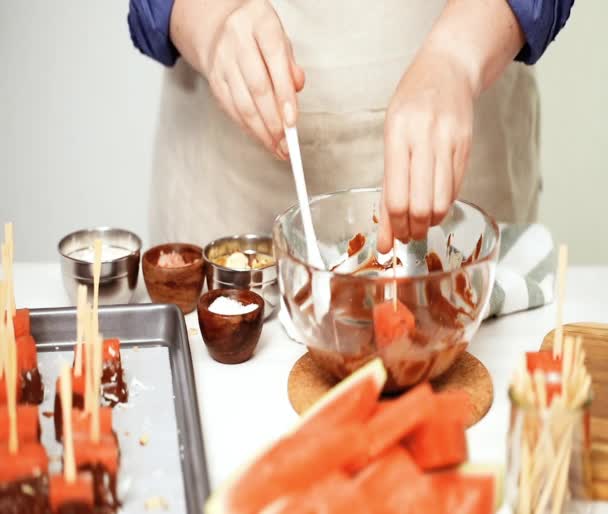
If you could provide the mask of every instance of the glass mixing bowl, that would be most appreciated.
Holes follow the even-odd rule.
[[[495,221],[475,205],[457,201],[442,224],[431,228],[426,240],[396,245],[399,263],[396,280],[392,269],[387,269],[392,260],[391,254],[379,255],[376,250],[377,215],[379,211],[380,189],[357,189],[313,197],[310,203],[319,249],[328,270],[320,270],[309,264],[299,206],[295,206],[276,218],[273,229],[274,250],[278,265],[280,291],[291,319],[301,339],[318,365],[340,380],[376,356],[381,356],[389,375],[385,390],[397,392],[427,379],[433,379],[446,372],[465,349],[479,327],[494,281],[499,244],[499,230]],[[392,303],[396,290],[398,301],[413,314],[415,326],[398,332],[393,339],[387,340],[386,331],[379,321],[382,311],[390,313],[390,309],[382,309],[381,304]]]

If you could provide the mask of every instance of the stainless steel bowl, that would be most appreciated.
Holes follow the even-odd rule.
[[[265,302],[265,319],[270,316],[277,310],[279,303],[279,291],[277,279],[277,268],[276,264],[260,269],[250,270],[237,270],[225,267],[215,263],[213,259],[238,251],[245,253],[258,252],[274,256],[272,237],[264,235],[247,234],[228,237],[215,240],[205,246],[203,256],[206,263],[207,290],[222,289],[249,289],[262,296]]]
[[[80,283],[87,286],[90,301],[93,293],[93,263],[74,256],[74,253],[93,246],[95,239],[101,239],[103,244],[124,250],[129,253],[121,257],[106,261],[102,259],[99,293],[99,304],[125,304],[130,302],[136,289],[138,279],[140,256],[142,244],[140,238],[135,234],[124,229],[102,227],[80,230],[66,235],[58,244],[64,285],[70,299],[74,304],[77,300],[77,288]]]

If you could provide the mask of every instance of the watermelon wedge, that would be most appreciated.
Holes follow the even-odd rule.
[[[368,435],[369,445],[367,456],[368,460],[373,459],[397,443],[426,421],[432,414],[434,395],[429,383],[422,383],[401,396],[397,399],[384,401],[380,403],[376,412],[369,420],[366,426],[366,430]]]
[[[373,506],[372,513],[377,514],[407,514],[412,513],[445,514],[436,509],[436,503],[431,479],[421,473],[406,450],[397,446],[388,451],[371,464],[357,476],[355,480],[368,499],[368,503]]]
[[[441,506],[442,512],[453,514],[493,514],[495,504],[495,491],[494,476],[481,474],[467,474],[456,471],[446,471],[432,475],[433,487],[438,493],[437,498]]]
[[[206,514],[230,513],[235,514],[256,513],[281,498],[301,492],[324,478],[343,469],[351,469],[356,463],[364,461],[368,445],[368,435],[360,421],[367,419],[376,408],[378,399],[387,375],[380,358],[371,361],[333,388],[305,413],[291,432],[265,450],[212,494],[205,507]]]
[[[397,302],[397,308],[392,300],[374,305],[373,310],[373,318],[375,341],[378,348],[384,348],[408,336],[415,327],[415,318],[411,311],[401,302]]]
[[[434,470],[458,465],[466,461],[468,453],[465,430],[467,418],[470,412],[470,405],[468,395],[461,391],[451,391],[436,394],[429,404],[432,414],[415,430],[405,439],[404,443],[419,466],[424,470]]]
[[[373,512],[367,498],[358,486],[356,482],[343,472],[337,472],[328,476],[303,492],[281,498],[261,511],[261,514],[316,514],[320,513],[343,514],[369,514]]]
[[[498,511],[502,505],[504,498],[504,489],[505,473],[504,466],[499,464],[470,462],[466,462],[457,468],[459,473],[463,475],[470,475],[477,476],[482,475],[486,476],[489,475],[493,477],[495,490],[494,491],[494,511]]]
[[[376,408],[378,400],[387,378],[386,370],[380,358],[375,358],[342,381],[329,391],[304,413],[297,428],[301,430],[318,430],[353,422],[362,422],[368,419]]]
[[[212,496],[207,505],[207,512],[228,512],[234,514],[255,514],[281,497],[302,491],[331,474],[344,468],[361,459],[366,450],[367,442],[362,424],[345,425],[338,430],[332,430],[320,437],[317,433],[311,431],[294,432],[281,439],[273,445],[233,479],[227,488]]]

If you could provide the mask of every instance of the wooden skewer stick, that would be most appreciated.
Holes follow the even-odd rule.
[[[102,247],[102,243],[100,239],[96,239],[94,242],[94,261],[93,270],[94,280],[93,303],[93,325],[94,337],[97,337],[99,330],[99,320],[98,316],[99,298],[99,288],[101,268]]]
[[[13,234],[13,226],[10,222],[4,224],[5,238],[5,243],[7,247],[8,255],[6,267],[4,267],[4,262],[3,265],[5,274],[5,278],[8,284],[9,291],[8,308],[10,313],[14,316],[16,312],[14,293],[13,272],[14,247]]]
[[[16,403],[17,381],[17,355],[13,321],[10,311],[2,311],[2,316],[6,321],[6,327],[4,334],[7,349],[5,353],[7,358],[6,373],[7,400],[9,420],[9,453],[14,454],[18,454],[18,432]]]
[[[0,281],[0,314],[3,318],[0,323],[0,380],[3,376],[7,365],[7,347],[5,335],[6,331],[6,322],[4,317],[6,312],[6,285],[5,281]]]
[[[85,353],[85,412],[89,414],[92,412],[93,396],[92,385],[93,373],[92,369],[93,355],[93,343],[94,339],[93,330],[93,313],[88,303],[86,309],[85,332],[85,337],[83,349]]]
[[[398,306],[398,297],[397,274],[397,264],[396,243],[396,239],[394,239],[393,244],[393,251],[392,262],[393,272],[394,284],[393,307],[396,313]]]
[[[103,337],[99,334],[95,336],[94,340],[93,379],[94,380],[93,384],[94,402],[92,403],[91,420],[91,440],[97,443],[100,439],[100,391],[102,368],[102,357]]]
[[[84,333],[85,317],[87,315],[86,311],[87,301],[87,288],[83,285],[78,285],[77,306],[77,338],[75,352],[74,372],[75,376],[80,377],[82,374],[82,357]]]
[[[560,471],[562,466],[566,464],[567,458],[571,451],[572,426],[570,423],[561,441],[555,464],[550,468],[549,473],[545,487],[536,508],[535,513],[540,514],[544,513],[554,488],[554,484]]]
[[[559,249],[558,266],[558,283],[557,314],[556,327],[554,337],[553,354],[555,358],[561,356],[562,349],[563,329],[563,306],[565,291],[565,285],[568,256],[568,250],[566,245],[560,245]]]
[[[69,364],[63,364],[61,369],[60,382],[61,388],[60,390],[63,426],[64,460],[64,477],[67,483],[74,483],[76,479],[76,471],[73,436],[72,429],[72,388],[70,368]]]

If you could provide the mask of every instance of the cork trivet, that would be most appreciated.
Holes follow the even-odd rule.
[[[447,372],[431,383],[435,391],[464,390],[470,395],[472,408],[471,419],[468,425],[470,427],[482,419],[492,405],[493,399],[493,387],[491,378],[486,368],[478,359],[465,351]],[[319,398],[333,387],[338,381],[331,375],[317,366],[308,352],[295,363],[290,373],[288,381],[288,394],[291,405],[297,413],[301,414],[314,404]]]

